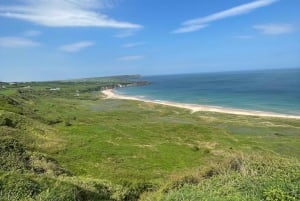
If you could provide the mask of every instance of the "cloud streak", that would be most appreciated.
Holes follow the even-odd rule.
[[[105,6],[104,2],[108,1],[90,0],[83,1],[81,0],[23,0],[20,4],[16,5],[0,6],[0,17],[12,18],[15,19],[22,20],[49,27],[101,27],[120,28],[135,29],[140,28],[143,26],[134,23],[119,21],[113,19],[99,12],[99,9]]]
[[[36,42],[26,38],[20,37],[0,37],[0,47],[11,48],[20,48],[35,47],[40,45],[40,43]]]
[[[186,21],[182,23],[181,27],[173,31],[172,33],[185,33],[197,31],[204,28],[208,26],[209,23],[231,17],[233,17],[249,13],[259,8],[261,8],[270,5],[280,0],[258,0],[245,4],[240,5],[223,11],[219,12],[203,17],[190,20]]]
[[[78,52],[82,50],[92,46],[95,45],[93,42],[89,41],[82,41],[80,42],[74,43],[61,46],[60,49],[61,50],[67,52],[73,53]]]
[[[286,34],[294,32],[296,29],[293,25],[289,24],[265,24],[263,25],[256,25],[252,27],[255,29],[261,31],[261,33],[269,35],[275,35]]]
[[[203,29],[207,27],[209,25],[205,24],[200,24],[198,25],[192,25],[184,26],[178,29],[173,31],[172,33],[187,33],[197,31],[201,29]]]

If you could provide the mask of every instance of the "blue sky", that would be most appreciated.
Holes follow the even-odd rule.
[[[185,0],[74,0],[0,0],[0,81],[18,81],[63,79],[128,74],[140,74],[145,75],[207,72],[300,67],[300,0],[294,0]]]

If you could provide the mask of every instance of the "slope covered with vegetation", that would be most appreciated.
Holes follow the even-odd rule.
[[[58,82],[0,83],[0,200],[132,200],[300,200],[300,120],[231,115],[206,112],[199,112],[191,114],[188,110],[134,101],[104,99],[99,90],[121,86],[144,84],[128,80],[135,77],[98,78]]]

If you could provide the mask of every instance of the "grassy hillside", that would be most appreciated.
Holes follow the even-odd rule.
[[[0,200],[155,200],[300,200],[300,120],[243,116],[204,112],[191,113],[187,110],[134,101],[116,100],[105,100],[99,90],[121,85],[142,84],[125,79],[134,77],[117,77],[112,78],[100,78],[55,82],[19,83],[15,84],[1,83],[0,94]]]

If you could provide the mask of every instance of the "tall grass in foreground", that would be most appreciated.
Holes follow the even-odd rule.
[[[144,194],[141,200],[146,201],[151,200],[174,201],[197,201],[201,200],[208,201],[228,201],[251,201],[255,200],[276,201],[293,201],[300,200],[300,163],[294,160],[289,160],[272,156],[265,156],[254,155],[250,156],[240,156],[228,159],[223,162],[205,170],[200,170],[168,183],[168,184],[161,188],[159,193],[154,193]]]
[[[272,156],[263,156],[253,155],[248,157],[240,156],[231,157],[220,163],[200,170],[191,171],[181,176],[174,177],[167,180],[165,184],[154,186],[148,183],[130,183],[119,185],[114,184],[105,180],[91,179],[81,177],[61,176],[57,177],[41,175],[40,176],[29,173],[23,174],[16,172],[0,172],[0,200],[11,201],[11,200],[34,201],[88,201],[96,200],[119,201],[132,201],[136,200],[147,201],[199,201],[203,200],[212,201],[225,201],[230,200],[235,201],[251,201],[255,200],[274,201],[295,201],[300,200],[300,166],[299,162]]]

